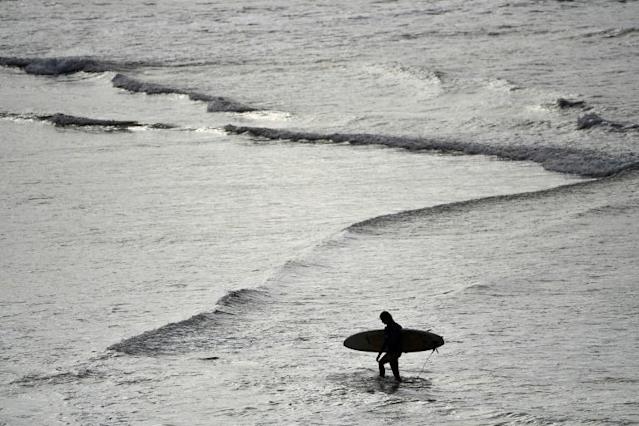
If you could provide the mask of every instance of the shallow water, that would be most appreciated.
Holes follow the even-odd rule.
[[[548,174],[538,167],[477,157],[420,155],[384,149],[235,141],[224,135],[149,130],[140,132],[108,134],[56,129],[48,124],[3,121],[1,125],[15,138],[4,156],[3,215],[11,220],[3,222],[4,356],[11,366],[4,370],[3,379],[10,383],[5,406],[15,408],[25,389],[38,394],[40,385],[61,393],[71,406],[95,403],[109,393],[102,387],[131,373],[118,371],[125,366],[138,371],[127,394],[157,379],[158,369],[176,369],[175,385],[155,384],[146,391],[172,385],[187,391],[205,392],[182,375],[237,359],[225,381],[248,380],[245,370],[260,367],[271,351],[256,351],[254,337],[243,337],[243,333],[260,330],[258,325],[240,315],[247,308],[264,321],[300,323],[289,305],[317,309],[316,294],[288,302],[279,292],[290,269],[315,269],[315,261],[296,260],[300,253],[312,252],[350,224],[384,213],[487,195],[554,186],[574,179]],[[166,364],[141,359],[103,358],[104,349],[119,340],[201,312],[211,312],[226,290],[265,287],[253,297],[241,292],[228,300],[231,317],[205,319],[160,339],[148,355],[180,353]],[[278,346],[303,339],[314,352],[323,334],[305,336],[302,328],[287,330],[285,339],[276,325],[261,334]],[[263,372],[255,371],[249,395],[256,398],[256,389],[269,389],[284,366],[268,366],[271,376],[263,381]],[[296,366],[299,349],[287,348],[279,362]],[[202,410],[225,407],[203,395]],[[40,407],[29,407],[29,422],[43,414]],[[329,332],[337,344],[349,328]],[[153,395],[148,404],[167,403],[161,395]],[[220,360],[200,361],[212,351]],[[325,332],[331,328],[325,321],[317,319]],[[145,348],[127,351],[147,355]],[[253,362],[247,351],[259,356]],[[225,393],[225,386],[211,392]],[[88,422],[100,422],[89,414]]]
[[[0,402],[0,424],[389,424],[628,424],[639,422],[636,400],[639,300],[637,293],[637,127],[637,2],[410,2],[298,3],[276,2],[226,3],[4,2],[0,20],[0,145]],[[447,340],[438,353],[404,354],[400,361],[404,382],[376,378],[375,354],[352,352],[341,346],[345,336],[379,326],[379,311],[389,310],[404,327],[431,329]],[[118,126],[87,125],[87,119],[120,120]],[[54,117],[63,113],[67,127]]]

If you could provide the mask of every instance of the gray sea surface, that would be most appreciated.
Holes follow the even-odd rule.
[[[0,3],[0,425],[91,424],[207,425],[212,424],[639,424],[639,289],[639,85],[639,2],[633,1],[282,1],[12,1]],[[431,329],[447,341],[436,353],[405,353],[399,361],[404,382],[378,378],[375,354],[350,351],[341,344],[349,334],[382,327],[377,315],[386,309],[406,328]]]

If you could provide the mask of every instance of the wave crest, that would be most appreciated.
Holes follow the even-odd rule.
[[[639,34],[639,27],[624,27],[622,28],[609,28],[604,30],[593,32],[587,33],[582,36],[588,38],[592,37],[613,38],[617,38],[629,36],[634,36]]]
[[[4,118],[28,120],[35,120],[48,122],[57,127],[102,127],[120,130],[126,130],[130,128],[141,127],[146,127],[156,129],[169,129],[176,127],[170,124],[162,123],[147,124],[136,121],[130,120],[97,119],[70,115],[61,113],[57,113],[48,115],[28,114],[0,113],[0,118]]]
[[[626,124],[605,119],[601,117],[595,113],[589,113],[578,117],[577,128],[581,130],[586,129],[590,129],[594,127],[603,127],[612,130],[620,131],[639,130],[639,124]]]
[[[585,103],[587,102],[580,100],[572,100],[564,98],[558,98],[556,101],[556,106],[560,109],[567,109],[574,108],[587,109],[591,108]]]
[[[502,146],[452,140],[370,134],[350,134],[340,133],[324,134],[255,127],[240,127],[232,125],[224,126],[226,132],[236,134],[245,134],[275,140],[286,140],[311,143],[323,142],[332,143],[349,143],[353,145],[378,145],[415,151],[457,152],[472,155],[479,155],[496,156],[504,159],[522,161],[531,161],[539,164],[550,171],[569,173],[590,177],[602,177],[611,175],[635,164],[639,160],[633,156],[615,156],[592,150],[583,150],[545,146]]]
[[[135,93],[144,93],[149,95],[166,94],[175,94],[188,96],[190,100],[207,102],[207,112],[233,112],[240,113],[257,111],[257,109],[246,105],[229,98],[210,95],[159,84],[140,81],[122,74],[116,74],[112,80],[113,86],[119,88]]]
[[[605,185],[607,181],[629,179],[636,179],[639,175],[639,162],[615,174],[601,179],[584,181],[552,188],[536,191],[513,194],[499,195],[480,198],[393,213],[370,218],[353,224],[344,229],[345,232],[376,235],[385,232],[385,228],[397,224],[405,225],[414,222],[418,224],[433,223],[433,219],[440,217],[450,218],[455,215],[461,215],[472,209],[476,209],[485,206],[493,206],[502,203],[511,203],[517,201],[541,199],[553,194],[572,194],[579,189],[591,187],[595,185]],[[578,218],[590,214],[599,214],[603,208],[620,214],[637,207],[630,203],[622,205],[605,206],[578,214]],[[606,211],[605,213],[610,216],[612,212]],[[396,228],[390,232],[397,233]],[[424,218],[430,218],[425,223]]]
[[[197,314],[185,320],[167,324],[163,326],[129,338],[110,346],[107,350],[133,355],[155,356],[164,354],[177,353],[206,349],[224,340],[225,336],[220,335],[220,331],[216,326],[224,325],[234,325],[233,317],[249,309],[253,310],[264,304],[267,294],[264,290],[256,289],[241,289],[229,292],[218,300],[216,311]]]
[[[54,76],[71,74],[81,72],[94,73],[98,73],[110,71],[115,71],[142,65],[142,62],[134,63],[122,63],[89,57],[80,57],[61,57],[37,58],[0,57],[0,65],[9,67],[20,68],[29,74]]]
[[[96,371],[86,368],[82,368],[77,370],[64,372],[59,372],[47,375],[29,374],[9,383],[29,387],[33,387],[42,384],[48,384],[55,385],[76,382],[80,380],[91,378],[102,378],[102,374]]]

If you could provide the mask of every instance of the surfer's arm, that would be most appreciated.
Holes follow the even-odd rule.
[[[385,338],[379,353],[378,354],[376,358],[376,361],[379,361],[380,356],[386,351],[387,342]]]

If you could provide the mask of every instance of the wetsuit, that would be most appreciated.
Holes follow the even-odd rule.
[[[398,359],[401,355],[402,349],[402,326],[395,322],[387,324],[384,331],[384,342],[380,352],[386,352],[384,356],[379,361],[379,368],[380,376],[384,378],[385,372],[384,364],[389,362],[395,379],[399,381],[400,379],[398,364]]]

